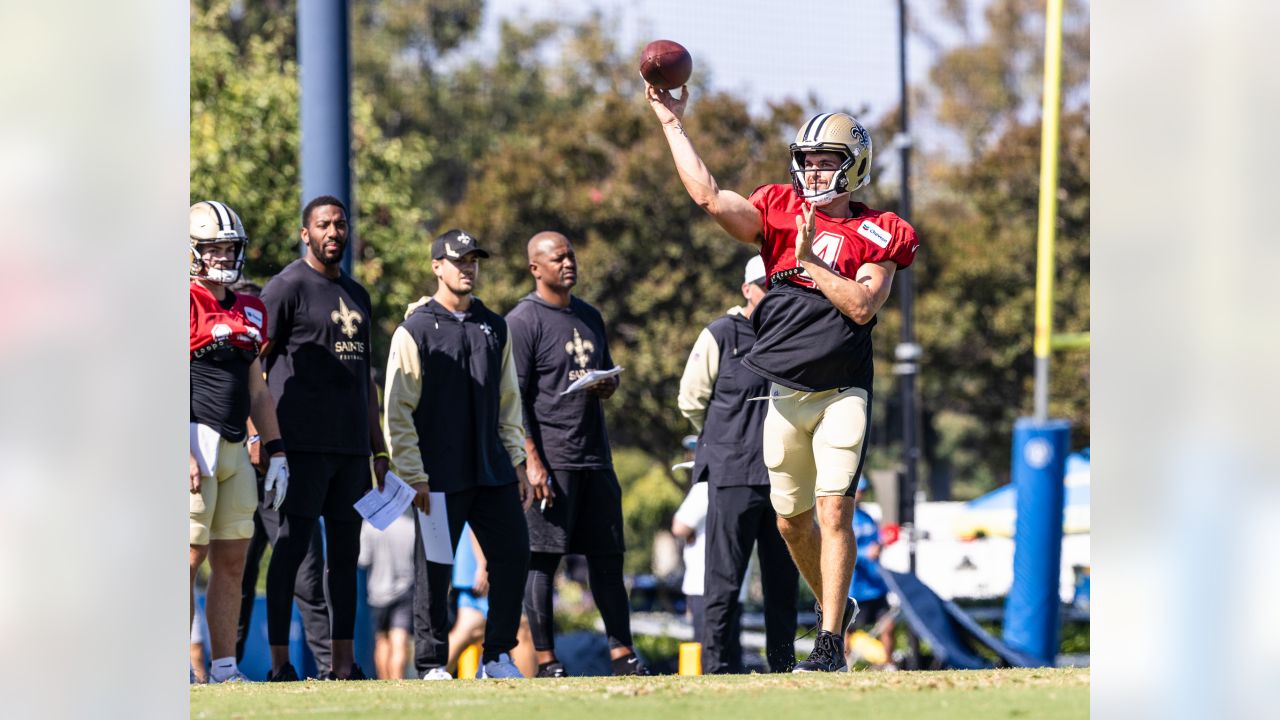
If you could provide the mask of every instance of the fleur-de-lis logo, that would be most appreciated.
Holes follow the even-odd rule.
[[[480,327],[486,336],[490,336],[492,333],[492,327],[486,323],[481,323]]]
[[[340,324],[342,332],[349,338],[354,338],[357,332],[357,326],[363,319],[362,314],[357,311],[349,309],[345,304],[344,300],[340,296],[339,301],[339,309],[331,312],[331,320],[335,323]]]
[[[594,343],[589,340],[583,340],[575,327],[573,335],[573,340],[565,344],[565,351],[574,356],[574,360],[580,368],[585,368],[590,360],[590,355],[594,350]]]

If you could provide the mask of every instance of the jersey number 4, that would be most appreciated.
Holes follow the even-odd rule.
[[[845,238],[838,234],[830,232],[821,232],[814,240],[812,244],[814,254],[818,256],[832,271],[841,274],[837,268],[836,261]],[[808,272],[801,272],[802,276],[809,278]]]

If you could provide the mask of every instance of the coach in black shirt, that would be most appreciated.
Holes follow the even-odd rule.
[[[590,588],[605,625],[614,675],[644,673],[632,649],[629,601],[623,581],[623,523],[620,486],[614,472],[601,400],[611,397],[619,384],[615,376],[568,395],[561,394],[571,383],[593,370],[613,368],[602,317],[595,308],[570,294],[577,280],[576,258],[570,241],[558,232],[541,232],[531,238],[527,247],[530,270],[537,285],[508,315],[527,431],[528,475],[535,501],[527,513],[532,553],[524,603],[538,657],[540,677],[563,677],[564,669],[555,657],[551,583],[564,553],[587,555]]]
[[[517,643],[522,589],[529,559],[529,543],[523,511],[531,499],[527,486],[519,393],[506,321],[472,295],[479,275],[479,259],[489,256],[468,233],[452,229],[433,241],[432,268],[439,282],[436,293],[411,305],[392,339],[387,371],[385,423],[395,471],[418,492],[413,504],[420,510],[431,513],[430,491],[443,492],[451,547],[456,548],[464,523],[469,523],[486,559],[489,576],[489,611],[478,678],[522,678],[508,653]],[[448,680],[448,596],[452,573],[450,564],[427,561],[422,543],[415,543],[415,657],[418,674],[425,680]]]
[[[704,615],[702,667],[705,674],[743,672],[737,617],[741,611],[738,599],[753,546],[758,544],[765,609],[766,650],[770,667],[774,672],[789,672],[795,664],[794,644],[799,573],[778,530],[770,498],[770,484],[762,449],[763,427],[768,404],[757,399],[769,396],[770,382],[746,368],[742,362],[757,339],[750,319],[765,291],[766,275],[763,260],[756,254],[746,266],[742,290],[746,303],[711,322],[698,336],[683,373],[678,401],[679,409],[700,434],[693,471],[694,482],[709,482],[708,509],[705,540]]]
[[[384,442],[377,428],[378,408],[369,365],[371,310],[370,296],[360,284],[340,270],[349,230],[345,206],[336,197],[322,196],[311,200],[303,210],[301,236],[307,250],[304,257],[291,263],[268,283],[261,296],[268,309],[270,343],[264,353],[269,387],[275,399],[294,483],[280,510],[280,529],[267,572],[267,605],[273,681],[297,680],[296,671],[289,662],[288,644],[295,579],[318,517],[324,517],[328,593],[331,616],[331,679],[364,679],[353,658],[357,566],[361,521],[352,505],[373,486],[369,468],[370,454],[375,454],[374,473],[379,486],[389,464]]]

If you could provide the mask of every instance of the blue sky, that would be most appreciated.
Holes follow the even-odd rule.
[[[561,0],[488,0],[483,35],[493,39],[500,18],[583,17],[594,7],[617,20],[622,48],[633,47],[651,39],[668,38],[687,46],[694,58],[695,74],[710,74],[713,86],[741,93],[759,110],[767,101],[815,94],[825,106],[857,111],[866,106],[868,119],[877,118],[896,106],[898,94],[897,0],[827,0],[796,3],[756,0],[596,0],[572,2]],[[913,41],[908,47],[908,76],[914,82],[925,78],[934,53],[922,43]],[[911,2],[909,12],[926,12],[935,0]]]

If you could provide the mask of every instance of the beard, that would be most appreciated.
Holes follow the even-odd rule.
[[[475,286],[475,281],[473,280],[469,286],[465,286],[461,283],[445,283],[449,290],[457,296],[466,296],[473,293]]]
[[[326,266],[333,266],[341,263],[345,250],[347,244],[345,240],[337,244],[339,245],[337,251],[333,256],[329,256],[326,252],[324,246],[325,242],[314,243],[310,241],[307,242],[309,253]]]

